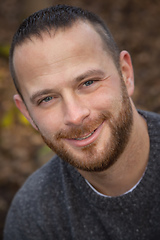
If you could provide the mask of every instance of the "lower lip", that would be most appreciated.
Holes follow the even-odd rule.
[[[99,135],[102,129],[103,125],[103,122],[95,131],[91,136],[85,139],[81,140],[69,139],[65,139],[69,144],[74,146],[75,147],[84,147],[88,145],[93,143],[94,142],[95,142]]]

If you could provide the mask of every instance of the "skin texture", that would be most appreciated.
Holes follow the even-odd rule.
[[[62,31],[60,30],[50,36],[46,33],[42,34],[42,39],[38,39],[34,37],[15,49],[14,60],[14,66],[21,90],[25,103],[22,100],[18,94],[14,96],[15,102],[17,106],[24,115],[41,134],[44,140],[58,155],[78,169],[83,176],[87,179],[100,191],[106,193],[106,190],[101,190],[100,183],[97,176],[102,177],[106,182],[106,177],[113,171],[115,175],[116,165],[120,163],[123,157],[122,169],[126,163],[126,157],[129,151],[132,152],[135,139],[135,133],[138,128],[142,129],[140,134],[146,132],[146,125],[136,111],[134,106],[130,97],[133,93],[134,87],[133,71],[130,57],[127,51],[122,51],[120,55],[120,62],[122,74],[121,77],[110,55],[104,50],[103,43],[100,37],[90,25],[82,22],[76,24],[71,28]],[[134,178],[129,185],[135,184],[144,170],[147,160],[147,153],[139,166],[138,174],[133,173]],[[139,125],[134,121],[139,119]],[[117,192],[111,195],[121,194]]]

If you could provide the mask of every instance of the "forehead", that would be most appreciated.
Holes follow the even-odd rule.
[[[29,40],[25,41],[22,45],[16,47],[14,55],[13,62],[16,74],[20,87],[28,86],[33,88],[36,78],[41,84],[41,79],[50,78],[55,79],[69,79],[76,77],[72,75],[83,74],[83,71],[87,71],[92,65],[93,69],[96,62],[103,66],[104,56],[109,55],[104,50],[103,42],[100,36],[90,24],[82,22],[78,22],[71,27],[61,30],[54,31],[49,34],[47,33],[42,33],[42,38],[33,37]]]
[[[69,49],[70,46],[75,46],[77,49],[77,46],[81,47],[84,43],[88,44],[89,41],[90,45],[87,45],[88,49],[91,44],[96,44],[95,47],[98,47],[103,48],[104,46],[104,41],[100,35],[96,30],[91,24],[87,22],[78,21],[73,24],[73,26],[56,30],[52,29],[50,32],[46,32],[48,31],[42,32],[40,36],[33,36],[31,34],[30,38],[26,38],[21,44],[15,47],[13,59],[14,61],[17,56],[19,57],[21,52],[22,52],[25,57],[24,53],[25,53],[29,54],[33,49],[38,48],[41,53],[43,49],[40,48],[42,45],[47,47],[48,41],[52,40],[53,45],[51,46],[56,48],[56,47],[64,43],[66,44],[62,46],[64,52]]]

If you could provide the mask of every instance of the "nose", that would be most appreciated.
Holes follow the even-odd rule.
[[[86,118],[90,115],[90,111],[88,107],[86,105],[84,101],[84,98],[83,100],[80,98],[74,97],[70,97],[66,102],[65,100],[64,109],[64,124],[67,125],[71,125],[80,126]]]

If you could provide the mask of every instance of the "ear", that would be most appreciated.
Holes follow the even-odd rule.
[[[130,95],[131,97],[134,91],[134,76],[132,63],[130,55],[127,51],[122,51],[120,54],[120,62],[121,70],[123,78],[124,81],[128,92],[129,97]]]
[[[24,102],[20,96],[21,95],[17,94],[13,96],[14,100],[14,101],[17,107],[26,118],[37,131],[38,129],[31,117]]]

